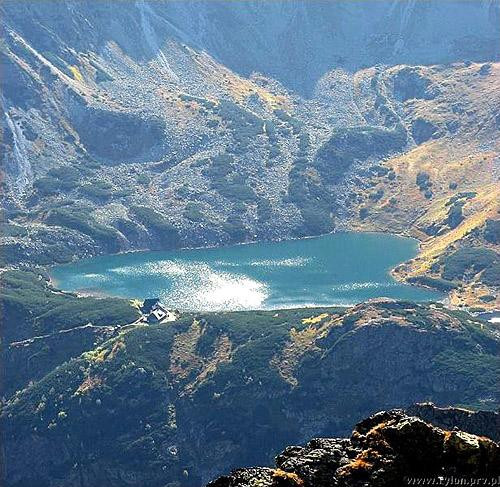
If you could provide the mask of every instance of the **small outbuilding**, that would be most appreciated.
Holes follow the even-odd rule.
[[[147,320],[150,323],[159,323],[166,319],[168,315],[168,311],[159,304],[157,304],[152,310],[149,314]]]
[[[154,308],[158,305],[160,301],[159,298],[147,298],[149,299],[145,299],[141,307],[141,311],[145,314],[147,314],[151,313]]]

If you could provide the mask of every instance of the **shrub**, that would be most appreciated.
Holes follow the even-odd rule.
[[[140,229],[138,225],[130,220],[120,218],[114,221],[114,226],[128,239],[134,239],[138,237],[140,233]]]
[[[125,324],[135,321],[139,315],[138,311],[130,305],[129,301],[116,298],[107,298],[101,299],[89,297],[78,298],[71,294],[55,293],[48,283],[39,273],[32,271],[13,271],[5,271],[1,276],[1,284],[0,301],[5,321],[5,332],[9,339],[24,339],[42,333],[49,333],[57,330],[68,329],[83,325],[89,322],[99,325]]]
[[[225,177],[233,171],[234,157],[228,154],[221,154],[214,156],[211,160],[211,165],[207,168],[202,171],[202,174],[207,177],[216,179]]]
[[[500,262],[496,261],[483,271],[481,278],[482,282],[487,285],[496,286],[500,286]]]
[[[228,123],[232,131],[235,144],[233,148],[235,153],[240,153],[245,152],[247,148],[252,142],[257,135],[263,133],[264,125],[264,121],[251,112],[244,109],[232,102],[227,100],[221,100],[214,110],[222,118]]]
[[[16,224],[6,223],[0,223],[0,235],[4,237],[22,237],[27,235],[28,231],[26,228]]]
[[[40,178],[34,181],[34,187],[41,196],[47,196],[57,194],[62,190],[69,191],[77,187],[79,183],[81,175],[79,170],[71,166],[60,166],[62,167],[53,168],[48,171],[45,177]]]
[[[308,149],[310,144],[310,138],[308,134],[306,133],[301,133],[299,137],[299,150],[301,153],[305,153]]]
[[[383,197],[384,193],[385,192],[381,189],[380,189],[375,192],[370,194],[369,197],[370,199],[374,201],[378,201]]]
[[[201,210],[200,206],[194,203],[188,203],[188,204],[184,210],[184,217],[194,222],[200,222],[204,220],[205,218],[203,213]]]
[[[315,159],[315,165],[324,179],[333,183],[339,182],[347,171],[355,161],[363,161],[372,157],[380,157],[400,150],[407,144],[407,136],[405,131],[401,126],[391,130],[385,128],[375,127],[349,127],[334,130],[330,138],[319,150]]]
[[[279,156],[281,152],[280,153],[279,147],[275,146],[277,145],[272,145],[269,150],[269,156],[272,160],[273,159]]]
[[[163,248],[173,248],[177,246],[179,242],[179,234],[177,229],[171,224],[168,221],[162,214],[148,207],[142,206],[131,206],[130,209],[142,224],[157,235]]]
[[[141,185],[149,185],[151,181],[151,179],[149,175],[145,174],[140,174],[137,178],[137,183]]]
[[[259,220],[262,221],[267,221],[270,219],[272,212],[272,207],[269,201],[266,199],[261,198],[258,202],[257,209],[257,215]]]
[[[459,286],[452,281],[440,278],[435,278],[427,276],[416,276],[408,279],[409,283],[421,285],[437,289],[444,292],[449,292],[457,288]]]
[[[231,182],[226,182],[228,183],[217,187],[219,193],[223,196],[231,200],[237,199],[244,201],[252,201],[256,199],[256,196],[254,191],[250,186]]]
[[[448,211],[447,217],[445,221],[451,229],[456,228],[464,219],[462,212],[464,202],[458,201],[451,205]]]
[[[479,298],[482,302],[488,303],[494,301],[495,301],[496,297],[495,295],[487,294],[489,295],[484,295]]]
[[[496,220],[488,219],[486,222],[483,233],[486,240],[491,243],[496,244],[500,243],[500,220]]]
[[[290,125],[294,134],[298,134],[300,131],[303,125],[303,123],[293,117],[283,110],[281,109],[275,109],[273,113],[282,121]]]
[[[431,185],[430,176],[429,174],[423,171],[421,171],[417,173],[416,180],[416,184],[419,188],[422,191],[426,189]]]
[[[498,266],[498,254],[490,249],[480,248],[461,248],[449,255],[442,258],[440,262],[443,266],[443,277],[450,280],[457,279],[461,280],[469,272],[474,275],[483,270],[493,268]],[[484,272],[482,278],[486,274],[488,280],[493,277],[492,281],[499,281],[491,275],[494,271]]]
[[[36,190],[41,196],[47,196],[56,194],[61,190],[60,185],[58,180],[52,178],[46,177],[42,177],[34,181],[33,186]]]
[[[88,209],[85,208],[65,207],[50,210],[45,220],[48,225],[54,225],[61,226],[73,229],[87,235],[110,251],[117,251],[119,247],[118,235],[115,229],[98,223],[91,219]]]
[[[113,186],[109,183],[105,181],[94,180],[90,182],[91,183],[80,187],[79,190],[82,194],[92,198],[100,198],[104,199],[109,198],[114,194],[113,190]]]
[[[301,213],[307,233],[311,235],[319,235],[327,233],[333,230],[333,224],[328,210],[320,205],[310,204],[300,209]]]
[[[232,241],[240,242],[244,240],[247,234],[246,228],[239,217],[233,216],[228,218],[222,227],[225,232],[229,235]]]
[[[370,172],[375,175],[381,177],[379,176],[384,176],[388,174],[389,173],[389,169],[383,166],[379,165],[374,165],[369,168],[369,170]]]

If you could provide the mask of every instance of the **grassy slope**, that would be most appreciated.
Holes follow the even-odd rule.
[[[433,263],[463,246],[492,249],[498,252],[498,245],[487,241],[481,235],[487,220],[498,220],[500,196],[500,190],[495,169],[500,148],[498,116],[500,93],[500,64],[492,64],[488,74],[479,75],[480,65],[420,68],[424,77],[430,81],[431,90],[439,94],[432,99],[410,99],[402,103],[402,115],[407,121],[422,118],[431,122],[441,131],[451,124],[458,124],[456,131],[436,139],[432,138],[403,154],[387,160],[385,166],[392,169],[396,176],[393,180],[386,177],[375,179],[373,191],[383,190],[384,195],[378,202],[371,199],[363,192],[357,209],[367,208],[367,217],[354,219],[351,226],[356,230],[379,230],[411,235],[421,240],[421,250],[418,256],[395,272],[396,276],[404,279],[423,275],[441,277],[430,270]],[[485,285],[479,275],[474,275],[450,294],[451,305],[463,305],[494,309],[500,306],[498,287]],[[455,229],[445,224],[450,200],[461,193],[476,193],[464,202],[462,211],[464,219]],[[423,172],[427,173],[432,184],[428,189],[433,193],[429,199],[416,183],[417,175]],[[442,226],[441,233],[433,236],[426,234],[426,229],[433,225]],[[389,84],[400,68],[390,69],[385,82]],[[480,297],[493,295],[497,298],[485,303]]]
[[[14,391],[23,387],[31,380],[38,380],[58,365],[78,355],[115,333],[120,326],[134,322],[139,316],[139,311],[124,300],[113,298],[98,299],[90,297],[77,297],[72,294],[59,292],[53,289],[39,272],[23,271],[6,271],[0,275],[0,305],[2,325],[1,335],[2,347],[1,355],[3,367],[1,372],[6,374],[7,380],[2,383],[2,395],[9,395]]]

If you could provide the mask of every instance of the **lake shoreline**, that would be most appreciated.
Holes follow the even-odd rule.
[[[111,254],[104,254],[70,263],[51,267],[48,272],[52,286],[69,291],[79,296],[116,297],[127,299],[168,296],[174,307],[191,311],[259,309],[267,310],[309,307],[349,307],[374,298],[382,298],[421,301],[443,301],[443,293],[402,282],[393,275],[392,270],[418,253],[419,241],[415,238],[381,232],[342,231],[293,239],[245,242],[224,246],[197,247],[167,250],[136,250]],[[219,303],[204,304],[189,300],[188,296],[194,297],[194,288],[206,299],[223,300]],[[152,266],[149,272],[143,266]],[[181,296],[177,291],[182,288]]]
[[[293,238],[281,238],[258,240],[254,240],[242,242],[238,242],[225,245],[217,245],[176,247],[171,249],[153,249],[147,248],[126,250],[115,252],[103,252],[89,257],[77,258],[71,261],[58,264],[50,264],[43,267],[50,272],[50,268],[70,265],[84,261],[100,257],[109,257],[140,253],[171,252],[194,250],[227,249],[255,244],[290,242],[302,241],[324,237],[329,235],[350,234],[377,234],[417,241],[419,250],[422,242],[417,238],[413,236],[404,234],[373,230],[360,231],[354,230],[343,230],[341,231],[334,231],[326,233]]]

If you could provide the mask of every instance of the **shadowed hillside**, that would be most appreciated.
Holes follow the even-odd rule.
[[[356,421],[373,412],[429,399],[439,404],[459,404],[492,409],[498,407],[498,330],[463,313],[451,311],[440,305],[418,305],[406,302],[382,301],[362,304],[348,309],[314,309],[185,314],[175,322],[159,325],[129,324],[135,317],[125,302],[110,316],[98,309],[90,314],[96,303],[65,295],[62,307],[60,294],[33,285],[31,295],[26,294],[23,309],[8,292],[2,299],[3,310],[17,309],[17,320],[9,310],[8,333],[59,321],[61,329],[47,330],[45,335],[22,341],[3,338],[7,344],[3,356],[10,382],[18,391],[9,393],[1,414],[7,485],[26,487],[115,485],[162,486],[170,482],[197,486],[236,466],[269,463],[273,455],[290,443],[304,442],[312,436],[347,435]],[[93,326],[84,326],[72,314],[80,306],[87,306]],[[29,276],[11,274],[9,287]],[[45,292],[45,310],[39,310],[39,294]],[[102,326],[103,319],[114,326]],[[23,455],[28,447],[33,454]]]

